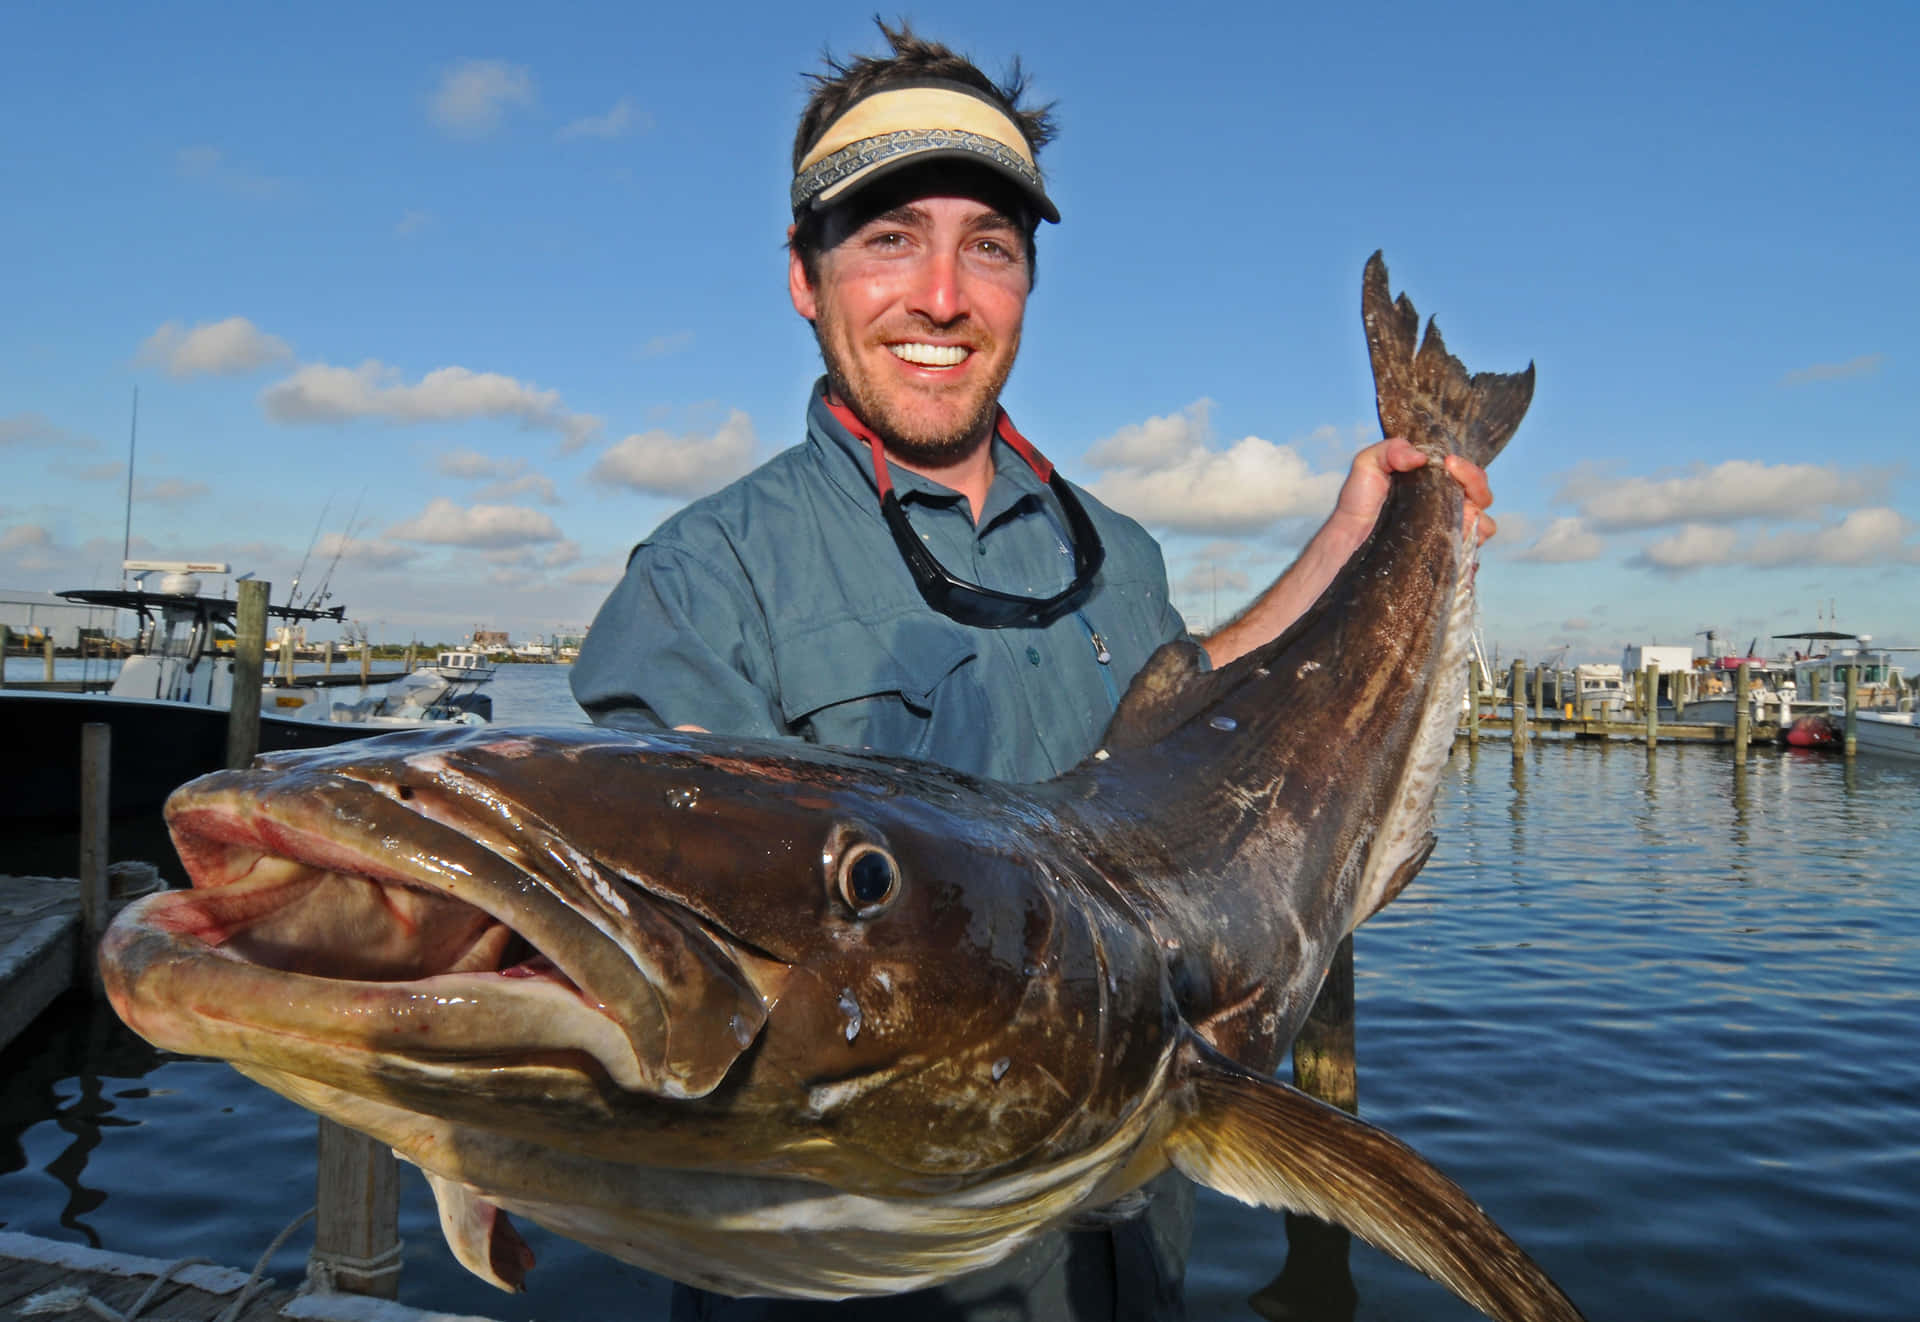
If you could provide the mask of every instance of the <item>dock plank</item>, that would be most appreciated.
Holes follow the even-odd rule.
[[[128,1310],[172,1264],[162,1260],[119,1253],[0,1230],[0,1315],[17,1318],[28,1299],[54,1289],[75,1288],[121,1312]],[[387,1300],[344,1294],[306,1293],[270,1280],[240,1313],[236,1322],[279,1322],[299,1318],[310,1322],[490,1322],[484,1318],[425,1311]],[[164,1319],[168,1322],[213,1322],[230,1307],[249,1279],[249,1273],[226,1267],[193,1264],[173,1272],[139,1316],[144,1319]],[[88,1316],[77,1309],[68,1316]]]
[[[80,920],[79,885],[72,878],[0,877],[0,1049],[11,1043],[48,1005],[72,985],[77,965]]]

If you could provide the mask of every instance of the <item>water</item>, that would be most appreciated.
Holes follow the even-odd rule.
[[[1920,990],[1920,767],[1758,750],[1743,771],[1719,748],[1537,743],[1518,767],[1503,742],[1457,752],[1440,795],[1440,851],[1408,892],[1356,936],[1361,1110],[1458,1178],[1594,1319],[1915,1319],[1920,1302]],[[313,1118],[216,1064],[161,1056],[98,1016],[51,1017],[0,1062],[0,1220],[10,1229],[167,1258],[192,1252],[245,1267],[312,1198]],[[423,1180],[404,1166],[405,1302],[508,1319],[664,1318],[666,1290],[644,1274],[526,1226],[540,1261],[529,1294],[510,1299],[466,1275],[443,1248]],[[1253,1319],[1247,1300],[1281,1270],[1287,1249],[1281,1218],[1204,1193],[1187,1293],[1193,1318]],[[1360,1319],[1469,1319],[1477,1314],[1406,1268],[1361,1245],[1350,1254]],[[502,667],[491,691],[503,721],[576,722],[561,667]],[[282,1281],[299,1279],[309,1238],[297,1234],[272,1264]]]

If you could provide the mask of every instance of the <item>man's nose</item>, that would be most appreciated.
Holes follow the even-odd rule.
[[[970,307],[964,272],[958,254],[950,249],[940,248],[929,252],[917,263],[909,301],[909,310],[920,314],[935,324],[947,326],[965,316]]]

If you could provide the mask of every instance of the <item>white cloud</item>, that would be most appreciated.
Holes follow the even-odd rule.
[[[282,192],[283,184],[281,180],[229,163],[221,149],[205,144],[180,149],[175,156],[176,168],[183,177],[207,181],[226,191],[258,199],[272,198]]]
[[[1859,500],[1867,491],[1867,483],[1861,477],[1845,475],[1829,467],[1810,464],[1768,464],[1747,460],[1730,460],[1710,468],[1697,466],[1684,475],[1662,478],[1622,478],[1594,466],[1583,466],[1567,474],[1555,499],[1574,504],[1589,526],[1601,531],[1658,527],[1682,524],[1727,523],[1749,518],[1803,517],[1810,508]]]
[[[1562,517],[1554,520],[1531,546],[1518,553],[1517,559],[1542,563],[1571,563],[1596,559],[1605,547],[1602,539],[1587,529],[1582,519]]]
[[[514,477],[490,483],[475,492],[476,500],[499,501],[529,496],[543,504],[551,505],[560,503],[554,481],[542,474],[527,472]]]
[[[180,322],[167,321],[142,344],[135,357],[138,364],[159,366],[176,378],[207,374],[230,375],[245,373],[292,357],[292,351],[284,341],[259,329],[247,318],[236,316],[186,329]]]
[[[1851,511],[1839,523],[1811,531],[1788,531],[1758,537],[1745,558],[1755,564],[1770,565],[1873,566],[1920,559],[1920,547],[1905,544],[1914,526],[1897,512],[1885,506]]]
[[[57,425],[39,413],[21,413],[0,418],[0,447],[21,446],[75,448],[95,449],[94,439]]]
[[[510,108],[530,106],[534,100],[534,82],[527,69],[500,60],[463,60],[445,73],[429,102],[429,117],[442,129],[457,136],[474,138],[486,136],[498,128]]]
[[[1177,414],[1152,416],[1142,423],[1124,425],[1111,436],[1094,443],[1086,452],[1085,461],[1095,469],[1130,468],[1152,468],[1174,463],[1196,451],[1204,449],[1208,433],[1208,419],[1214,401],[1202,397]]]
[[[1785,373],[1781,383],[1789,386],[1876,375],[1884,361],[1884,354],[1874,353],[1860,356],[1844,362],[1815,364]]]
[[[287,424],[335,422],[369,417],[403,425],[485,417],[518,419],[523,425],[559,432],[566,450],[578,449],[602,427],[601,418],[564,409],[559,394],[497,373],[477,373],[457,365],[433,370],[415,384],[404,384],[398,370],[368,359],[355,369],[315,363],[301,366],[291,377],[262,391],[261,403],[270,419]]]
[[[753,426],[747,413],[735,409],[712,435],[689,434],[675,435],[661,429],[630,435],[603,453],[590,472],[590,480],[611,482],[644,492],[689,498],[712,491],[746,472],[751,465],[757,441]]]
[[[45,549],[52,545],[51,535],[45,527],[32,524],[21,524],[7,529],[4,533],[0,533],[0,552],[17,552],[30,549]]]
[[[509,467],[508,461],[497,460],[473,450],[461,449],[442,453],[435,458],[435,470],[444,475],[466,479],[482,479],[499,477],[506,473]]]
[[[619,563],[585,566],[574,569],[563,576],[563,581],[576,586],[607,587],[619,582],[625,572],[624,562]]]
[[[1699,568],[1732,563],[1735,559],[1736,534],[1732,529],[1688,523],[1675,534],[1649,544],[1629,563],[1669,574],[1682,574]]]
[[[404,567],[418,561],[424,553],[417,548],[404,546],[378,538],[368,539],[355,538],[339,533],[327,533],[314,543],[313,558],[318,562],[329,563],[337,559],[342,563],[375,570],[386,570]]]
[[[612,139],[625,136],[636,129],[644,130],[651,127],[650,118],[643,114],[637,114],[631,97],[621,97],[605,115],[584,117],[573,121],[562,128],[557,135],[561,140],[584,138]]]
[[[523,507],[494,505],[459,506],[444,498],[434,498],[420,514],[387,530],[386,536],[403,540],[481,548],[504,548],[561,540],[561,533],[548,514]]]
[[[1332,509],[1345,475],[1341,471],[1315,473],[1296,449],[1249,435],[1224,450],[1209,449],[1205,440],[1210,402],[1202,398],[1176,415],[1158,416],[1124,428],[1091,446],[1085,459],[1092,468],[1107,470],[1088,487],[1105,502],[1153,527],[1177,532],[1233,534],[1254,532],[1286,518],[1323,515]]]
[[[683,330],[671,333],[653,336],[638,350],[638,356],[645,358],[668,355],[682,351],[694,342],[694,333],[690,330]]]
[[[206,483],[170,478],[156,480],[135,478],[135,498],[142,503],[159,504],[185,504],[198,500],[206,495],[210,489]]]

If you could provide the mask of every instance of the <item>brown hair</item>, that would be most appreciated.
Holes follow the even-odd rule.
[[[980,91],[1007,113],[1023,134],[1035,159],[1057,131],[1050,104],[1025,109],[1019,105],[1028,81],[1016,56],[1004,81],[996,83],[970,60],[942,43],[919,37],[904,19],[894,28],[876,16],[875,22],[891,47],[891,56],[856,56],[844,63],[829,53],[823,54],[824,72],[803,75],[812,89],[799,121],[791,159],[796,173],[809,150],[848,106],[890,83],[921,79],[949,79]],[[810,209],[797,218],[789,246],[798,255],[810,282],[817,281],[817,264],[824,245],[825,215]],[[1027,243],[1030,273],[1035,253],[1034,233],[1039,220],[1035,215],[1027,223]]]

